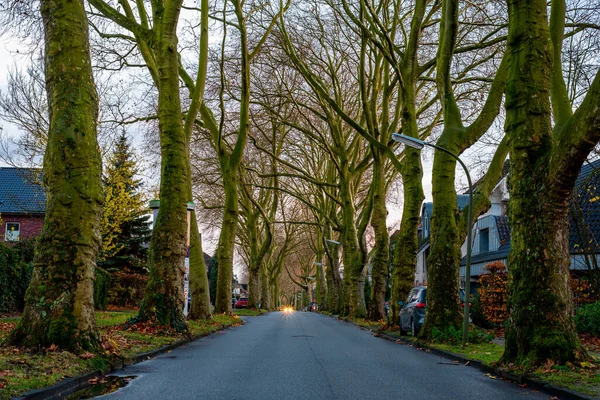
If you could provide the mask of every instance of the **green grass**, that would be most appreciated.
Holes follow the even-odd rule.
[[[0,386],[7,386],[0,393],[0,399],[8,399],[22,394],[27,391],[52,385],[58,381],[81,374],[94,369],[91,360],[84,360],[71,353],[58,351],[42,354],[28,353],[23,351],[15,352],[15,348],[0,348]]]
[[[133,317],[138,314],[136,310],[130,310],[132,311],[115,312],[103,311],[99,311],[95,312],[96,322],[98,327],[102,327],[115,325],[119,325],[125,323],[128,319]]]
[[[435,348],[464,356],[470,359],[481,361],[485,364],[490,365],[500,360],[504,351],[504,347],[495,343],[491,343],[469,344],[464,348],[458,345],[454,345],[434,343],[427,343],[429,347]]]
[[[572,367],[572,369],[561,367],[553,367],[550,369],[539,369],[534,372],[533,376],[538,379],[551,383],[555,385],[564,387],[595,397],[600,397],[600,371],[597,369],[593,370],[582,368]]]
[[[84,359],[75,354],[57,349],[35,353],[12,347],[0,347],[0,395],[0,400],[8,399],[22,394],[30,390],[37,389],[50,386],[66,378],[78,375],[105,367],[107,361],[106,357],[117,354],[121,357],[129,357],[165,346],[186,338],[181,334],[161,334],[151,326],[140,326],[140,331],[129,331],[121,330],[117,327],[136,314],[136,310],[125,312],[96,312],[96,318],[104,343],[110,345],[111,351],[106,350],[106,354],[99,354],[93,359]],[[229,326],[240,324],[241,321],[238,316],[221,315],[213,315],[213,320],[201,321],[190,321],[190,334],[194,336],[206,334],[217,331]],[[17,318],[0,319],[6,326],[6,335],[19,319]]]
[[[233,309],[233,313],[236,315],[241,316],[257,316],[267,312],[269,311],[264,309],[259,310],[253,309]]]

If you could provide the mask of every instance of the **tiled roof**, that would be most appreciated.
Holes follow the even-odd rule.
[[[574,191],[575,197],[570,201],[571,209],[571,226],[569,240],[570,249],[571,253],[596,253],[600,252],[600,159],[583,166],[576,182],[576,187]]]
[[[41,185],[41,170],[21,168],[14,168],[2,167],[0,170],[0,213],[13,214],[26,214],[30,213],[41,214],[45,213],[45,206],[46,198],[45,191]]]
[[[569,245],[571,254],[596,253],[600,253],[600,159],[583,166],[577,179],[574,191],[578,196],[580,207],[575,207],[577,203],[571,198],[571,212],[575,212],[582,218],[583,224],[574,224],[573,213],[570,222],[570,230]],[[489,261],[507,257],[511,247],[510,229],[507,216],[495,216],[501,243],[500,248],[496,251],[477,254],[472,257],[472,263]],[[461,259],[461,265],[465,265],[466,256]]]
[[[498,232],[500,242],[500,246],[502,246],[509,241],[510,237],[510,227],[508,221],[508,216],[495,216],[495,220]]]

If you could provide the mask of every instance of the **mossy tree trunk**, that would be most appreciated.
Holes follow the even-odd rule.
[[[375,245],[373,249],[373,253],[371,275],[372,279],[371,294],[368,313],[368,318],[375,321],[383,319],[385,315],[385,311],[384,306],[388,272],[389,246],[389,235],[387,229],[387,213],[386,202],[387,186],[385,180],[385,165],[386,157],[377,150],[372,148],[374,154],[373,165],[373,175],[371,184],[373,189],[373,208],[371,218],[371,222],[375,235]]]
[[[324,244],[324,249],[327,256],[328,263],[325,271],[328,290],[327,295],[327,300],[328,310],[333,314],[338,315],[342,313],[342,308],[344,301],[344,294],[343,281],[339,273],[339,269],[340,249],[338,245],[333,245],[325,241]],[[325,226],[324,230],[326,238],[331,237],[332,231],[329,227]]]
[[[511,227],[511,252],[509,256],[509,316],[503,362],[531,367],[551,361],[560,364],[587,359],[587,355],[581,346],[573,323],[573,304],[569,281],[569,234],[568,201],[581,166],[590,152],[600,140],[600,122],[597,111],[600,100],[600,75],[597,74],[584,99],[574,114],[569,103],[561,67],[561,51],[565,20],[565,1],[552,2],[549,26],[546,3],[540,0],[526,1],[510,0],[509,4],[509,34],[508,38],[509,74],[506,92],[507,121],[505,127],[509,140],[511,163],[509,186],[511,201],[509,216]]]
[[[50,126],[44,162],[44,180],[47,196],[44,225],[35,250],[34,271],[26,295],[24,312],[17,326],[8,340],[13,344],[30,347],[46,347],[53,344],[72,351],[93,350],[99,346],[99,337],[94,316],[93,288],[96,259],[100,244],[100,217],[103,197],[101,180],[102,166],[97,140],[96,123],[98,111],[98,99],[93,79],[90,58],[87,21],[83,1],[41,0],[40,5],[45,35],[46,85],[50,115]]]
[[[215,309],[216,313],[232,313],[232,289],[234,248],[239,214],[237,182],[238,181],[237,168],[232,168],[222,165],[222,176],[224,184],[225,194],[225,204],[223,217],[217,250],[217,257],[219,265],[217,289]]]
[[[432,193],[434,206],[431,224],[431,240],[430,255],[427,261],[428,269],[428,281],[427,302],[428,314],[421,334],[427,338],[431,338],[434,329],[445,330],[451,327],[460,329],[462,317],[459,307],[458,289],[458,278],[461,240],[462,236],[459,227],[460,217],[454,183],[457,160],[445,152],[435,150],[432,177],[433,188]],[[464,126],[452,86],[451,69],[458,29],[458,0],[443,0],[440,30],[440,38],[437,55],[436,81],[444,117],[444,129],[436,144],[458,156],[479,139],[491,125],[498,114],[506,79],[506,55],[502,60],[491,86],[486,100],[478,115],[469,126]]]
[[[177,1],[164,8],[155,9],[154,17],[157,34],[156,42],[154,46],[158,73],[158,109],[161,151],[161,167],[160,206],[157,219],[154,225],[150,251],[150,274],[145,295],[138,316],[141,321],[154,320],[161,324],[170,326],[179,331],[187,330],[187,324],[183,315],[184,297],[183,293],[184,261],[187,251],[188,160],[187,151],[187,141],[181,118],[181,107],[179,89],[179,62],[176,30],[182,1]]]
[[[155,224],[150,252],[150,264],[151,276],[148,283],[148,289],[138,318],[144,320],[156,317],[160,323],[170,325],[178,330],[185,329],[183,318],[183,261],[186,253],[187,217],[187,202],[192,201],[189,156],[189,143],[198,111],[203,107],[202,98],[205,84],[208,49],[208,0],[201,0],[201,33],[198,75],[195,82],[179,63],[176,29],[182,4],[181,0],[166,3],[150,1],[151,17],[146,9],[147,5],[138,0],[134,11],[129,1],[120,1],[118,10],[103,0],[88,0],[103,16],[122,28],[130,32],[159,93],[158,119],[161,138],[161,201],[158,219]],[[192,299],[191,318],[210,318],[210,306],[208,293],[204,294],[208,286],[200,237],[195,218],[196,213],[192,213],[190,237],[190,272]],[[185,117],[185,127],[182,121],[180,105],[179,80],[179,74],[190,94],[191,103]]]
[[[389,320],[395,322],[399,317],[399,308],[398,301],[405,301],[410,290],[413,286],[418,245],[417,231],[420,218],[421,205],[424,199],[424,195],[422,187],[422,178],[423,174],[419,150],[411,148],[405,148],[402,154],[402,165],[399,171],[402,178],[404,197],[402,217],[394,251],[392,273],[392,284]],[[416,85],[419,67],[418,60],[418,46],[421,34],[426,5],[426,0],[420,0],[415,3],[415,8],[411,22],[411,28],[400,70],[404,84],[399,89],[399,94],[402,110],[402,134],[419,139],[418,116],[415,98],[417,90]]]
[[[205,262],[201,235],[199,231],[197,218],[195,210],[190,213],[190,268],[189,272],[190,292],[192,299],[188,319],[211,319],[211,311],[209,285],[206,262]],[[208,11],[209,7],[208,0],[201,0],[201,28],[199,62],[196,85],[192,94],[192,100],[186,117],[184,126],[186,137],[186,153],[188,158],[187,165],[187,181],[188,201],[194,202],[190,158],[190,144],[194,127],[194,121],[199,111],[200,105],[203,99],[207,71],[208,55]]]

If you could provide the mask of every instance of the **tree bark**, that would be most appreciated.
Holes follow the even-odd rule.
[[[372,280],[371,293],[368,314],[368,318],[375,321],[383,320],[385,313],[384,305],[388,271],[389,247],[389,238],[386,221],[387,219],[386,196],[385,167],[385,155],[381,154],[377,149],[371,149],[374,153],[372,187],[374,188],[373,193],[373,209],[371,217],[371,224],[375,233],[375,246],[373,250],[373,257],[371,274]]]
[[[239,212],[238,203],[237,183],[238,179],[236,170],[232,170],[222,167],[224,187],[225,191],[225,204],[223,218],[217,251],[217,257],[219,264],[217,289],[215,309],[215,313],[232,313],[232,290],[233,268],[233,257]]]
[[[93,285],[96,259],[100,244],[100,217],[102,204],[101,161],[97,140],[96,123],[98,111],[98,99],[93,79],[90,58],[87,21],[83,1],[41,0],[40,5],[45,34],[46,85],[50,115],[50,128],[44,162],[44,180],[47,196],[44,225],[36,247],[33,274],[26,294],[25,307],[21,320],[8,339],[12,344],[30,347],[46,347],[53,344],[72,351],[93,350],[99,346],[99,337],[94,316]]]
[[[527,366],[539,365],[549,360],[562,364],[585,359],[587,355],[579,343],[573,320],[573,304],[569,281],[569,241],[568,198],[569,186],[552,175],[552,168],[558,166],[566,176],[577,176],[572,172],[581,166],[560,164],[561,158],[569,149],[553,142],[553,135],[550,93],[553,74],[553,52],[548,23],[546,2],[540,0],[526,1],[510,0],[509,5],[509,76],[506,91],[507,120],[506,125],[511,157],[511,178],[509,182],[511,201],[509,216],[511,227],[511,252],[508,259],[509,269],[508,304],[509,316],[503,362]],[[570,112],[557,114],[560,120],[568,119]],[[571,178],[570,187],[571,191],[575,180]],[[561,102],[555,101],[556,107],[561,107]],[[553,90],[561,92],[556,84]]]
[[[167,325],[179,331],[187,331],[187,324],[183,315],[184,297],[183,293],[184,261],[187,251],[186,247],[187,239],[188,164],[186,137],[181,118],[181,109],[179,89],[179,62],[176,31],[180,8],[179,2],[175,2],[160,11],[160,15],[155,15],[159,23],[157,29],[157,41],[155,45],[156,62],[158,66],[158,111],[161,149],[161,165],[160,206],[158,216],[154,226],[149,259],[150,274],[145,295],[137,318],[143,321],[154,320],[163,325]]]

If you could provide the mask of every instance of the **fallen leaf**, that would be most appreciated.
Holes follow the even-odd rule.
[[[47,348],[47,351],[50,352],[56,351],[58,348],[59,347],[54,344],[51,344],[50,347]]]
[[[527,388],[529,386],[525,383],[521,384],[518,385],[523,388]]]
[[[85,352],[79,355],[80,358],[85,360],[94,358],[95,356],[96,355],[90,352]]]
[[[463,365],[468,366],[470,365],[470,361],[468,361]]]

